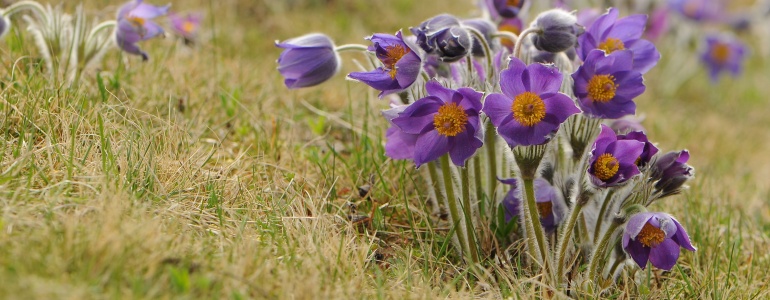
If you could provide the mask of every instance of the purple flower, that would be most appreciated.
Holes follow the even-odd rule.
[[[617,135],[617,140],[633,140],[644,143],[643,151],[637,159],[635,163],[639,168],[645,167],[652,159],[654,155],[658,153],[659,149],[650,142],[649,141],[645,133],[641,131],[633,131],[626,134],[621,135]]]
[[[419,55],[403,40],[401,30],[396,35],[382,34],[375,34],[368,38],[372,43],[367,50],[374,52],[379,60],[382,62],[383,66],[368,72],[353,72],[348,75],[349,78],[365,83],[373,88],[381,91],[379,97],[381,98],[386,95],[403,91],[411,86],[417,79],[419,75],[421,66],[421,60]]]
[[[645,269],[648,261],[654,266],[660,269],[669,270],[675,265],[679,257],[681,247],[690,251],[696,251],[696,248],[692,245],[688,234],[677,220],[668,214],[659,212],[645,212],[636,214],[631,217],[626,225],[622,241],[623,249],[630,255],[640,268]]]
[[[683,16],[696,21],[715,21],[720,19],[722,14],[720,13],[724,8],[721,1],[709,0],[669,0],[669,7]]]
[[[600,10],[596,8],[587,8],[585,9],[581,9],[577,14],[577,23],[582,26],[589,29],[592,25],[602,14]]]
[[[479,115],[482,106],[481,99],[483,94],[469,88],[462,88],[455,90],[446,88],[436,81],[430,81],[425,86],[428,96],[413,103],[392,120],[393,124],[399,127],[403,133],[417,135],[414,147],[414,161],[417,166],[436,160],[447,152],[455,165],[462,166],[483,144],[483,135]]]
[[[634,176],[640,173],[636,163],[637,160],[643,152],[645,144],[635,140],[619,140],[612,129],[605,125],[601,125],[601,131],[594,144],[591,153],[590,165],[587,171],[591,181],[596,187],[607,187],[616,186],[623,183]]]
[[[728,71],[734,76],[740,75],[742,68],[742,64],[746,57],[747,51],[746,47],[741,41],[734,37],[729,35],[710,35],[706,37],[706,49],[701,55],[701,59],[706,65],[709,70],[710,77],[712,81],[718,81],[719,75],[722,71]]]
[[[406,159],[413,160],[414,156],[414,149],[418,135],[416,134],[409,134],[402,131],[399,127],[392,123],[392,120],[396,118],[402,112],[409,106],[403,105],[381,112],[391,125],[386,131],[386,136],[385,155],[393,159]]]
[[[539,33],[534,34],[531,39],[532,43],[538,50],[556,53],[565,51],[572,48],[576,45],[578,36],[584,32],[584,28],[577,24],[577,19],[574,14],[561,9],[552,9],[539,14],[531,26],[541,29]]]
[[[601,118],[618,118],[628,115],[635,114],[636,105],[632,99],[646,91],[641,72],[633,70],[632,53],[627,50],[613,52],[607,56],[603,51],[595,50],[587,55],[584,62],[572,76],[574,80],[574,93],[579,99],[578,103],[585,114]]]
[[[501,136],[512,146],[522,145],[524,146],[542,144],[548,141],[550,137],[569,116],[580,112],[568,96],[559,92],[563,77],[557,68],[535,63],[527,66],[517,58],[512,58],[507,69],[501,73],[500,84],[503,94],[491,94],[486,98],[483,110],[489,117]]]
[[[117,17],[117,28],[115,36],[117,45],[124,51],[131,54],[140,55],[145,61],[149,59],[148,55],[139,48],[136,43],[142,41],[164,34],[163,28],[156,23],[151,19],[164,15],[168,12],[170,5],[163,6],[161,7],[143,3],[143,0],[136,0],[125,4],[119,9]]]
[[[556,188],[550,185],[548,181],[538,177],[534,182],[536,204],[540,217],[540,221],[546,231],[550,232],[556,229],[566,214],[566,208],[558,195]],[[517,183],[516,179],[513,178],[509,179],[500,179],[501,183],[507,184],[512,186],[504,198],[502,204],[505,210],[505,218],[506,222],[510,222],[514,216],[520,216],[521,206],[521,201],[518,196],[522,194],[521,188]]]
[[[689,157],[689,152],[686,150],[670,152],[656,158],[651,167],[651,180],[657,180],[655,186],[655,190],[661,193],[661,198],[678,193],[682,185],[694,175],[694,169],[687,164]]]
[[[657,40],[667,31],[669,26],[668,17],[669,11],[665,8],[660,8],[651,12],[650,17],[647,24],[644,36],[646,38],[653,41]]]
[[[603,50],[607,55],[618,51],[628,49],[633,53],[633,69],[641,73],[645,73],[654,66],[655,66],[660,58],[660,54],[653,44],[646,40],[641,38],[644,32],[647,21],[647,15],[633,15],[618,19],[618,10],[614,8],[610,8],[608,12],[601,16],[589,27],[585,33],[578,38],[578,55],[585,61],[592,50],[597,49]]]
[[[416,42],[419,47],[427,53],[437,55],[441,61],[448,62],[453,62],[457,61],[471,53],[474,47],[474,38],[467,29],[467,24],[463,25],[460,20],[453,16],[448,14],[442,14],[431,18],[422,23],[417,28],[409,28],[416,38]],[[481,31],[490,30],[490,28],[476,28],[477,26],[488,27],[481,24],[469,24],[473,27]]]
[[[275,42],[277,47],[285,49],[278,58],[278,70],[285,79],[284,82],[289,89],[294,89],[312,86],[320,84],[326,81],[336,74],[340,70],[341,63],[332,40],[326,35],[314,33],[287,40],[281,43]]]
[[[491,0],[496,13],[504,18],[513,18],[517,17],[526,1],[527,0]]]
[[[202,15],[197,13],[189,13],[184,16],[182,16],[175,14],[170,14],[169,19],[171,23],[171,27],[174,32],[179,36],[185,39],[186,43],[192,42],[195,38],[201,23],[202,19]]]

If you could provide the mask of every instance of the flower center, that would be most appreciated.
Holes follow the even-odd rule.
[[[545,218],[551,215],[553,211],[553,203],[549,201],[547,202],[537,203],[537,210],[538,208],[540,218]]]
[[[533,126],[539,123],[546,115],[545,103],[537,94],[530,92],[525,92],[515,96],[511,109],[513,113],[513,117],[516,121],[525,126]]]
[[[601,50],[605,51],[606,54],[609,54],[615,51],[622,50],[626,49],[624,43],[619,39],[613,38],[609,37],[611,38],[608,38],[603,42],[598,45],[597,49],[601,49]]]
[[[501,24],[498,28],[499,31],[505,31],[513,33],[517,35],[521,33],[521,28],[518,26],[511,24],[506,24]],[[507,38],[500,38],[500,43],[504,46],[511,49],[515,46],[515,42]]]
[[[463,132],[468,121],[468,117],[462,107],[455,103],[448,103],[443,105],[439,108],[438,112],[434,117],[434,126],[440,135],[451,137],[455,136]]]
[[[397,71],[395,66],[398,61],[411,50],[408,48],[401,45],[393,45],[391,46],[385,47],[385,55],[379,58],[383,63],[389,70],[389,74],[392,79],[395,79]]]
[[[190,33],[194,31],[195,27],[196,27],[194,23],[189,21],[185,21],[182,25],[182,30],[186,33]]]
[[[664,241],[666,235],[664,231],[652,225],[648,221],[643,227],[640,232],[637,236],[636,240],[640,242],[647,247],[655,247]]]
[[[137,29],[138,33],[143,39],[146,34],[146,30],[145,28],[146,20],[143,18],[134,16],[130,16],[126,18],[131,24],[133,27]]]
[[[598,157],[594,164],[595,174],[596,177],[603,181],[607,181],[617,174],[620,166],[618,161],[613,155],[609,153],[605,153]]]
[[[710,53],[711,58],[718,64],[725,64],[729,59],[731,52],[730,46],[724,43],[718,42],[712,46]]]
[[[587,87],[588,95],[592,101],[605,103],[609,101],[615,97],[617,88],[618,86],[615,82],[615,77],[611,75],[594,75],[589,81]]]
[[[517,6],[519,5],[521,0],[507,0],[507,2],[506,2],[508,6]]]

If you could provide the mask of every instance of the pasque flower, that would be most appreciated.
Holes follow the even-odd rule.
[[[649,141],[646,135],[643,131],[633,131],[625,134],[617,135],[617,140],[633,140],[644,143],[643,151],[637,159],[635,163],[639,168],[645,167],[652,159],[654,155],[658,153],[659,149]]]
[[[404,159],[413,160],[414,156],[414,150],[418,135],[416,134],[409,134],[402,131],[399,127],[392,123],[393,119],[397,118],[399,114],[405,110],[408,106],[406,105],[401,105],[382,112],[382,114],[388,121],[391,125],[386,131],[386,135],[385,154],[392,159]]]
[[[578,55],[585,61],[593,49],[603,50],[607,55],[617,51],[629,49],[633,54],[632,56],[633,62],[633,70],[645,73],[654,66],[655,66],[660,58],[660,54],[654,45],[649,41],[641,38],[647,23],[647,15],[633,15],[618,19],[618,10],[615,8],[610,8],[608,12],[598,18],[578,39]]]
[[[716,21],[722,18],[722,12],[724,8],[721,1],[709,0],[669,0],[668,3],[670,8],[685,17],[695,21]]]
[[[176,14],[170,14],[169,18],[171,25],[172,30],[178,35],[184,39],[186,43],[190,43],[195,40],[198,31],[202,20],[202,15],[197,13],[188,13],[183,16]]]
[[[563,78],[559,70],[554,67],[536,63],[526,66],[520,59],[512,58],[507,69],[501,73],[500,86],[503,94],[491,94],[486,98],[483,110],[489,117],[501,136],[512,146],[522,146],[542,144],[548,141],[551,136],[568,117],[580,112],[571,99],[566,95],[559,92]]]
[[[615,51],[608,55],[599,50],[593,50],[585,58],[584,64],[572,75],[574,82],[574,92],[578,99],[578,103],[583,111],[588,115],[601,118],[618,118],[636,113],[636,105],[632,100],[645,91],[641,73],[633,69],[633,54],[630,50]]]
[[[577,24],[577,19],[575,15],[561,9],[552,9],[542,13],[533,21],[532,26],[540,29],[537,33],[532,36],[532,44],[539,50],[555,53],[565,51],[572,48],[576,45],[578,36],[583,33],[584,28]]]
[[[383,65],[374,70],[367,72],[353,72],[348,75],[349,78],[362,82],[377,90],[381,91],[379,97],[394,93],[400,92],[410,87],[416,80],[419,75],[421,64],[421,59],[417,52],[413,49],[404,41],[400,30],[396,35],[382,34],[375,34],[368,38],[372,43],[367,50],[374,52]]]
[[[162,6],[156,6],[144,3],[143,0],[136,0],[125,4],[119,9],[117,17],[117,28],[115,36],[117,45],[124,51],[128,53],[142,56],[143,60],[148,60],[148,55],[137,46],[136,43],[164,34],[162,27],[151,20],[164,15],[168,12],[170,5]]]
[[[591,153],[590,163],[587,171],[590,179],[593,184],[598,187],[608,187],[620,185],[640,173],[639,169],[636,163],[644,149],[645,143],[634,140],[619,140],[613,130],[605,125],[601,125],[601,131],[594,144]]]
[[[462,166],[483,144],[483,135],[479,115],[482,106],[481,101],[483,94],[469,88],[461,88],[454,90],[446,88],[436,81],[430,81],[425,86],[428,96],[413,103],[391,121],[399,127],[403,133],[417,135],[414,150],[414,161],[417,166],[436,160],[447,152],[455,165]]]
[[[694,173],[694,169],[687,163],[689,159],[689,152],[686,150],[669,152],[656,158],[651,167],[651,180],[656,181],[655,186],[656,191],[660,193],[660,197],[676,194],[686,181],[693,177]]]
[[[340,68],[341,63],[333,42],[328,36],[322,34],[314,33],[287,40],[283,42],[276,42],[277,47],[285,49],[278,58],[278,70],[285,79],[284,82],[289,89],[295,89],[317,85],[326,81],[336,74]]]
[[[425,21],[418,26],[410,29],[416,38],[416,42],[419,47],[427,53],[438,56],[441,61],[448,62],[455,62],[471,53],[474,47],[474,39],[471,34],[466,28],[467,25],[463,25],[460,20],[453,16],[448,14],[440,14]],[[479,31],[491,30],[482,24],[472,22],[471,26]],[[476,28],[479,24],[483,27]],[[483,50],[479,47],[478,50]]]
[[[550,184],[546,179],[538,178],[534,180],[535,195],[537,208],[539,214],[541,223],[545,230],[549,232],[555,230],[563,219],[566,213],[566,206],[560,198],[556,188]],[[512,186],[502,201],[502,204],[505,210],[505,218],[506,222],[510,222],[514,216],[520,216],[521,207],[521,201],[519,196],[522,194],[521,186],[517,184],[515,177],[510,179],[499,179],[501,183],[507,184]]]
[[[717,81],[721,72],[726,71],[735,76],[739,75],[742,70],[742,64],[746,57],[747,51],[746,46],[739,40],[733,36],[729,35],[710,35],[706,37],[706,45],[705,50],[701,55],[701,59],[709,70],[709,74],[712,81]]]
[[[517,17],[522,8],[526,1],[527,0],[492,0],[492,5],[497,13],[499,15],[504,18],[513,18]]]
[[[692,251],[696,251],[696,248],[692,245],[688,234],[677,220],[668,214],[659,212],[646,212],[633,215],[626,224],[622,240],[622,248],[630,255],[640,268],[645,269],[648,261],[654,266],[660,269],[671,270],[676,263],[680,254],[679,247]]]

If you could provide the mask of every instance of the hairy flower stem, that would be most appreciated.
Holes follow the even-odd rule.
[[[344,44],[346,45],[336,46],[334,50],[338,52],[353,51],[368,51],[368,46],[359,44]]]
[[[460,243],[463,255],[464,256],[470,255],[468,249],[468,245],[461,222],[461,218],[457,204],[458,200],[455,195],[454,190],[455,187],[452,179],[451,168],[448,155],[449,154],[441,156],[440,160],[442,172],[447,198],[447,204],[449,207],[452,226],[454,229],[455,234]]]
[[[97,34],[103,30],[109,28],[117,26],[117,21],[113,20],[108,20],[110,21],[105,21],[98,24],[93,28],[91,30],[86,40],[86,41],[90,41],[93,40],[96,35]]]
[[[505,31],[497,31],[491,35],[491,37],[496,38],[503,38],[511,40],[514,44],[515,43],[518,41],[519,37],[515,34],[511,32]]]
[[[617,222],[613,222],[602,237],[598,244],[595,244],[593,254],[590,260],[588,271],[588,278],[598,285],[598,278],[599,280],[600,272],[601,268],[599,266],[601,261],[604,261],[604,256],[606,255],[606,251],[609,247],[609,243],[611,238],[616,230],[622,223]]]
[[[42,5],[37,2],[33,1],[19,1],[7,7],[3,13],[2,12],[3,16],[8,17],[23,10],[31,10],[37,14],[38,16],[42,18],[46,16],[45,9]]]
[[[478,201],[479,213],[482,219],[487,217],[487,211],[492,212],[494,207],[493,202],[488,200],[484,198],[483,192],[482,179],[481,160],[480,155],[475,155],[472,162],[474,171],[474,182],[476,197],[476,201]],[[496,179],[489,179],[491,180],[497,180]]]
[[[495,200],[495,194],[497,183],[497,169],[496,140],[496,130],[490,119],[488,120],[486,126],[485,136],[485,140],[484,144],[487,150],[488,168],[489,175],[487,185],[488,183],[487,197],[488,203],[493,203]]]
[[[484,51],[484,55],[486,59],[487,81],[490,81],[494,75],[494,71],[492,57],[492,52],[490,47],[486,39],[481,32],[475,29],[470,27],[465,28],[472,33],[481,44]]]
[[[601,207],[599,213],[597,217],[597,222],[594,231],[593,239],[596,240],[601,232],[601,228],[603,221],[604,220],[606,211],[609,206],[609,204],[612,200],[612,197],[614,193],[614,190],[610,190],[607,195],[606,195]]]
[[[570,243],[574,229],[583,207],[583,203],[577,202],[572,209],[570,216],[562,232],[563,232],[558,242],[558,251],[556,256],[558,260],[556,265],[557,271],[555,275],[558,282],[562,278],[565,266],[565,263],[567,248]]]
[[[471,202],[469,172],[468,168],[460,168],[461,175],[462,197],[462,208],[465,220],[466,235],[468,240],[468,249],[469,247],[471,261],[475,264],[479,263],[477,244],[475,240],[475,232],[472,219],[472,209]]]
[[[532,33],[541,33],[542,29],[534,27],[530,27],[522,32],[521,33],[515,45],[514,50],[513,56],[517,58],[521,58],[521,47],[523,46],[523,42],[526,36]]]
[[[543,268],[546,273],[549,268],[548,260],[549,261],[545,236],[540,220],[539,212],[538,212],[535,199],[534,188],[534,177],[523,177],[525,196],[527,204],[528,216],[527,221],[532,228],[534,237],[536,240],[538,249],[543,262]],[[532,238],[530,235],[528,238]]]

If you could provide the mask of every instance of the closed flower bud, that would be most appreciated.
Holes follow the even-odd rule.
[[[313,86],[325,82],[333,76],[339,71],[341,64],[333,43],[331,39],[325,35],[316,33],[306,35],[281,42],[276,42],[277,47],[285,49],[278,58],[278,70],[285,79],[284,83],[290,89],[294,89]]]
[[[654,162],[651,168],[651,180],[658,180],[655,184],[655,190],[660,194],[659,198],[677,194],[681,189],[685,182],[694,176],[694,169],[686,163],[689,159],[689,153],[686,149],[681,151],[673,151],[658,157]]]
[[[538,33],[532,37],[533,44],[538,50],[556,53],[557,52],[562,52],[574,47],[577,43],[577,37],[584,32],[583,27],[577,24],[577,18],[572,14],[560,9],[553,9],[542,13],[537,17],[531,26],[540,29]]]
[[[455,62],[470,54],[474,44],[469,31],[460,26],[454,26],[436,36],[436,46],[437,44],[436,52],[442,61],[447,62]]]
[[[425,21],[415,28],[410,28],[410,30],[417,39],[416,42],[418,46],[428,53],[434,53],[437,47],[436,42],[436,36],[443,33],[451,27],[461,25],[459,20],[454,16],[447,14],[440,14]]]

